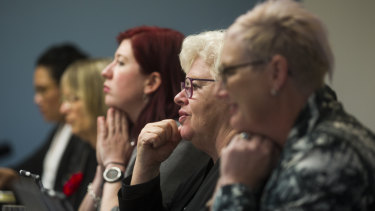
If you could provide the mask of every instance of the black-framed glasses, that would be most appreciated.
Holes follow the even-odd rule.
[[[223,84],[226,84],[227,80],[227,79],[229,76],[234,74],[237,69],[249,66],[254,66],[261,65],[265,64],[269,62],[269,59],[265,59],[261,60],[256,60],[239,64],[225,67],[220,67],[219,69],[219,73],[221,76],[221,77]]]
[[[202,81],[213,82],[216,80],[210,79],[204,79],[194,78],[186,77],[184,82],[181,82],[181,90],[185,90],[186,96],[190,99],[192,98],[193,94],[194,84],[193,86],[193,81]]]

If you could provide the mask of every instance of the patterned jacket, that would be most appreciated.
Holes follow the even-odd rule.
[[[308,100],[307,104],[300,114],[289,135],[277,166],[272,172],[262,192],[259,201],[254,193],[243,185],[239,184],[228,185],[221,188],[216,195],[213,208],[215,211],[230,210],[338,210],[375,210],[375,135],[350,115],[345,112],[342,106],[337,100],[334,92],[326,86],[313,94]]]

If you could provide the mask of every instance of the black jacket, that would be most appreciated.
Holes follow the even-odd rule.
[[[95,150],[90,145],[74,135],[72,135],[59,163],[55,181],[54,190],[56,191],[63,192],[63,186],[70,178],[72,174],[79,172],[83,172],[83,179],[79,187],[75,193],[67,198],[76,210],[78,208],[86,193],[88,184],[93,180],[96,170],[97,163]],[[57,131],[58,127],[57,125],[51,132],[44,144],[31,155],[21,163],[12,168],[17,171],[21,169],[29,171],[35,174],[38,174],[42,176],[44,159],[54,136]]]
[[[211,159],[208,164],[201,169],[197,171],[184,182],[180,185],[170,203],[164,208],[162,202],[162,197],[160,189],[160,178],[159,176],[146,183],[133,186],[130,186],[131,176],[124,179],[122,188],[119,192],[119,200],[120,210],[145,211],[151,210],[156,211],[166,210],[175,211],[193,211],[204,210],[206,202],[211,198],[214,191],[219,174],[219,161],[214,164]]]

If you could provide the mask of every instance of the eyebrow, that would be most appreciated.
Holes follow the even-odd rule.
[[[122,54],[118,53],[116,53],[115,56],[116,59],[125,59],[123,60],[127,61],[130,59],[128,57]]]

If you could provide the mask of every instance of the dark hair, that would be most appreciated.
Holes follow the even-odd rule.
[[[87,58],[88,56],[82,51],[72,44],[68,43],[61,44],[52,46],[42,53],[38,59],[37,58],[36,66],[43,66],[48,68],[50,75],[56,82],[58,85],[60,82],[61,76],[69,65],[78,60]]]
[[[179,60],[179,55],[184,35],[176,30],[152,26],[140,26],[128,30],[119,34],[117,38],[119,43],[126,39],[130,40],[134,56],[141,68],[141,72],[144,74],[149,74],[153,72],[159,72],[161,76],[162,82],[159,88],[149,96],[149,101],[134,124],[131,130],[131,137],[137,138],[142,128],[148,123],[162,120],[168,118],[177,118],[179,106],[174,103],[174,97],[180,90],[180,82],[184,80],[185,74],[182,70]]]

